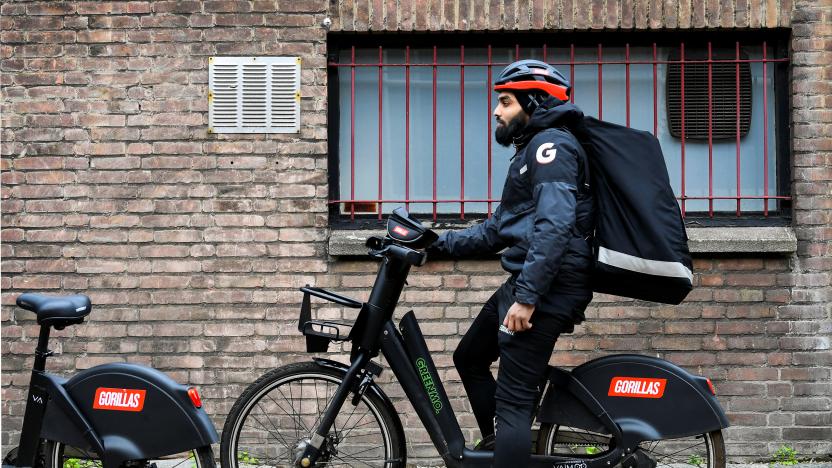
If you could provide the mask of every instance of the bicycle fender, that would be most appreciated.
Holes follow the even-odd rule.
[[[105,462],[120,463],[129,460],[156,458],[186,451],[217,442],[219,437],[210,419],[203,409],[195,406],[188,394],[189,387],[179,384],[162,372],[145,366],[127,363],[113,363],[97,366],[79,373],[62,383],[61,387],[73,402],[78,414],[71,414],[72,410],[61,409],[58,405],[49,404],[41,434],[43,438],[91,450],[78,435],[72,422],[82,418],[86,420],[103,443],[104,453],[102,457]]]
[[[643,355],[615,355],[592,360],[574,369],[570,376],[580,382],[628,437],[643,440],[656,440],[692,436],[728,427],[729,423],[706,378],[694,375],[665,360]],[[539,421],[609,433],[598,422],[598,418],[584,408],[569,408],[564,405],[580,405],[581,396],[571,394],[561,381],[566,380],[553,369],[550,389],[544,396],[538,416]]]

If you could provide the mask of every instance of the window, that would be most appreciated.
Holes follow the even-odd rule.
[[[660,41],[635,37],[633,43],[601,42],[598,34],[570,44],[552,39],[553,34],[524,39],[524,43],[547,44],[527,47],[507,34],[489,39],[509,46],[482,43],[483,39],[443,36],[442,45],[397,39],[396,45],[378,37],[335,37],[336,46],[330,48],[330,98],[331,212],[341,219],[378,219],[399,205],[439,221],[489,215],[496,209],[512,150],[494,142],[491,110],[496,102],[492,83],[505,65],[519,58],[539,58],[559,68],[573,83],[572,100],[587,114],[654,133],[662,145],[670,178],[684,215],[699,219],[733,218],[760,219],[788,214],[788,153],[785,99],[787,60],[782,57],[785,42],[727,38],[718,42],[691,41]]]

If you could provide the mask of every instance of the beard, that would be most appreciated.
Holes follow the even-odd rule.
[[[498,144],[507,147],[511,145],[516,137],[520,136],[526,125],[526,123],[520,116],[516,116],[507,124],[499,124],[495,130],[495,138]]]

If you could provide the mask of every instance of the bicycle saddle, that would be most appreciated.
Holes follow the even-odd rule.
[[[84,295],[50,296],[32,293],[24,293],[17,298],[16,302],[19,307],[34,312],[37,316],[38,325],[53,326],[59,330],[69,325],[82,323],[85,317],[91,312],[91,303],[90,298]]]

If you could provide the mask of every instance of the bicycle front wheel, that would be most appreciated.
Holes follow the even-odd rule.
[[[220,451],[222,468],[299,467],[299,460],[344,376],[342,372],[310,362],[285,366],[271,371],[254,382],[236,401],[224,425]],[[395,410],[378,395],[368,390],[354,407],[349,396],[320,448],[320,455],[316,466],[336,467],[404,467],[406,459],[405,439]]]
[[[689,468],[724,468],[726,464],[725,446],[721,431],[719,430],[690,437],[642,442],[638,448],[656,463],[656,467]],[[601,454],[610,450],[612,441],[610,436],[580,429],[554,425],[542,424],[537,444],[538,453],[548,455],[573,455],[588,456]]]

